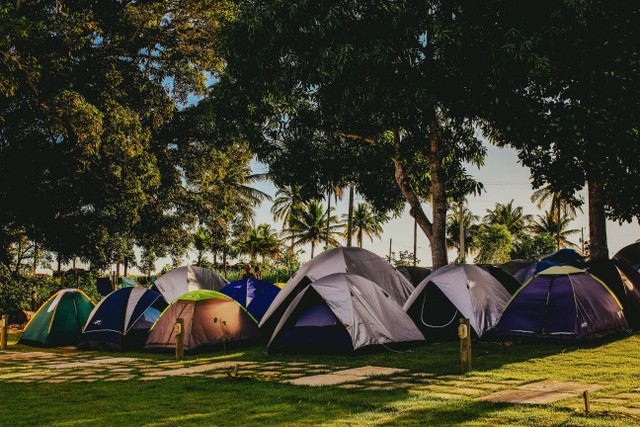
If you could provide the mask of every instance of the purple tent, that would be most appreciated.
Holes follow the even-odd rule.
[[[496,331],[501,334],[548,338],[580,339],[586,336],[616,330],[627,330],[628,328],[621,304],[611,290],[603,283],[585,271],[570,267],[552,267],[537,274],[516,293],[505,309],[501,318],[496,327]]]

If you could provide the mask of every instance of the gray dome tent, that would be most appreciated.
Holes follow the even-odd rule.
[[[163,296],[168,303],[171,303],[181,296],[189,292],[197,290],[213,290],[217,291],[230,283],[216,272],[208,269],[196,266],[183,266],[170,271],[158,278],[155,282],[151,289],[156,290]]]
[[[264,315],[259,326],[268,332],[273,331],[283,313],[296,295],[305,289],[307,285],[321,278],[334,273],[346,273],[363,277],[373,282],[386,292],[396,302],[401,306],[408,299],[415,287],[399,272],[381,257],[365,249],[354,247],[340,247],[325,252],[312,259],[301,267],[287,282]]]
[[[367,346],[410,341],[424,341],[423,336],[410,318],[390,295],[370,280],[357,275],[338,273],[321,278],[306,286],[290,303],[280,320],[269,343],[269,351],[274,352],[350,352]]]
[[[504,309],[510,299],[510,294],[499,281],[486,271],[476,265],[462,264],[452,264],[436,270],[421,282],[407,301],[403,308],[416,323],[427,339],[435,341],[457,339],[456,331],[461,317],[468,318],[475,336],[480,337],[495,326],[499,320]]]

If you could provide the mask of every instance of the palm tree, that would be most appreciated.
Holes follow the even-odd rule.
[[[342,200],[343,196],[343,189],[338,185],[332,184],[328,184],[327,205],[327,212],[332,212],[331,202],[331,198],[332,192],[335,197],[335,202],[337,206],[338,200]],[[326,232],[325,242],[328,246],[329,243],[330,225],[329,218],[327,219]]]
[[[285,186],[277,190],[275,199],[271,208],[271,212],[274,216],[274,221],[283,221],[283,229],[290,228],[290,222],[291,218],[297,216],[300,211],[305,207],[301,197],[299,187],[295,186]],[[293,252],[294,242],[293,233],[291,236],[291,249]]]
[[[460,253],[460,211],[458,210],[448,216],[446,225],[447,245],[448,249],[458,249],[458,262],[462,262],[470,252],[471,247],[474,245],[474,238],[478,228],[479,216],[472,214],[470,210],[467,207],[463,208],[462,221],[464,236],[465,247],[464,254]]]
[[[578,206],[583,202],[579,198],[572,196],[568,198],[563,196],[560,192],[553,191],[550,186],[546,186],[534,191],[531,197],[531,201],[536,203],[536,206],[541,210],[546,201],[550,201],[551,205],[550,213],[551,211],[553,218],[553,220],[557,226],[561,225],[563,218],[570,220],[575,219],[577,210],[578,208],[582,213],[582,208]],[[550,233],[556,236],[557,248],[560,249],[562,240],[560,234],[561,230],[559,228],[550,232]]]
[[[197,253],[197,260],[196,265],[200,266],[206,252],[212,249],[212,236],[208,229],[200,225],[192,236],[192,242],[195,249]]]
[[[537,218],[531,227],[532,232],[540,234],[545,233],[556,236],[558,243],[558,248],[563,247],[568,247],[577,248],[577,245],[568,240],[568,236],[574,235],[580,233],[580,229],[568,229],[570,223],[572,219],[569,215],[560,215],[559,220],[555,213],[549,210],[546,210],[543,215],[538,215]]]
[[[507,204],[496,203],[495,209],[491,210],[487,209],[487,214],[483,219],[483,223],[487,225],[505,225],[510,233],[514,236],[520,234],[527,229],[532,218],[531,215],[523,213],[523,208],[519,206],[514,208],[513,205],[514,200],[513,199]]]
[[[235,188],[239,196],[247,200],[250,206],[255,207],[259,206],[264,200],[272,201],[272,197],[268,194],[251,186],[256,183],[265,181],[269,179],[269,173],[258,173],[256,174],[249,174],[244,176],[241,182],[235,184]]]
[[[289,227],[286,231],[290,232],[295,245],[311,244],[311,257],[314,258],[315,245],[325,240],[327,236],[325,227],[328,220],[329,224],[328,243],[332,245],[339,245],[337,238],[343,225],[339,224],[336,216],[329,215],[324,210],[320,202],[312,199],[296,216],[290,216]]]
[[[270,224],[261,224],[250,230],[238,245],[241,251],[248,254],[253,260],[256,256],[260,256],[263,260],[266,256],[279,257],[280,255],[280,242],[277,235],[277,231],[271,228]]]
[[[374,237],[379,239],[383,230],[382,225],[383,224],[389,221],[390,217],[385,213],[375,213],[368,203],[359,203],[355,208],[353,212],[352,225],[352,235],[356,235],[357,243],[360,248],[363,246],[363,236],[366,235],[373,242]],[[343,214],[343,220],[348,220],[348,214]],[[345,237],[349,231],[345,230]]]

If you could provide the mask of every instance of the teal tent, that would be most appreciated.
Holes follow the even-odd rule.
[[[65,289],[56,293],[42,305],[27,325],[18,343],[38,346],[49,347],[75,345],[89,316],[95,305],[85,293],[78,289]]]

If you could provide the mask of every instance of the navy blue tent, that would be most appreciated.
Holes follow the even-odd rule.
[[[550,268],[540,273],[521,287],[506,307],[496,327],[496,332],[500,334],[543,338],[580,339],[586,336],[617,330],[627,330],[628,328],[622,305],[612,291],[604,283],[585,271],[568,266]]]
[[[85,349],[125,350],[140,349],[144,346],[149,329],[168,305],[162,296],[157,292],[141,287],[126,287],[115,291],[106,296],[94,309],[91,313],[80,337],[78,348]]]
[[[231,283],[222,288],[220,292],[232,298],[241,305],[259,322],[281,289],[268,282],[260,280],[248,278],[239,280]]]
[[[550,260],[541,260],[515,272],[513,275],[520,283],[525,283],[535,276],[536,274],[541,272],[549,268],[554,267],[558,267],[566,265],[561,262]]]

